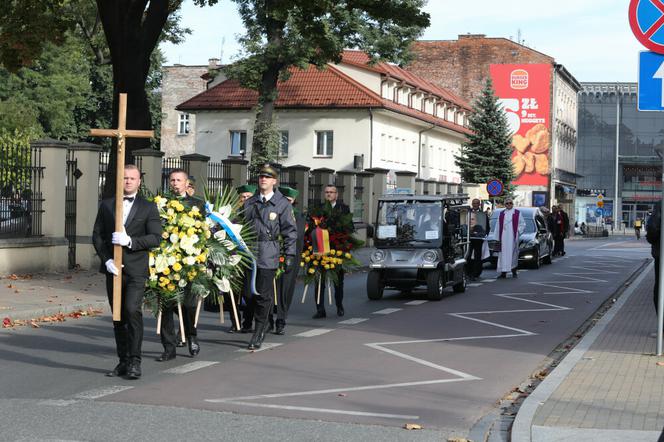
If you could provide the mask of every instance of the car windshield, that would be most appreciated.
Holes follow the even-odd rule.
[[[387,246],[426,247],[439,247],[442,242],[442,203],[438,201],[422,201],[405,200],[401,201],[380,201],[378,208],[378,219],[375,237],[376,246],[381,247]]]
[[[526,217],[525,220],[525,228],[523,232],[521,233],[527,234],[536,232],[536,226],[534,220],[530,218]],[[497,220],[498,220],[498,216],[497,216],[490,218],[490,228],[491,232],[495,232]]]

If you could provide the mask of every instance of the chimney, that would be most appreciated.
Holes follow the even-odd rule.
[[[482,39],[486,37],[486,35],[484,34],[472,34],[468,33],[466,34],[462,34],[458,35],[458,38],[459,40],[464,39]]]
[[[220,60],[219,58],[210,58],[208,61],[208,66],[210,69],[214,69],[218,67]]]

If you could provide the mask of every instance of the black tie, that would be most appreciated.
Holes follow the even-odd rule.
[[[135,198],[136,197],[125,197],[124,196],[123,201],[127,201],[131,203],[133,203],[133,202]]]
[[[266,196],[263,196],[261,202],[262,200],[262,202],[264,205],[267,201],[265,197]]]

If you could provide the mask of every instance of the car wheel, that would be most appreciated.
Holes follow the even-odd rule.
[[[443,275],[442,271],[438,270],[433,270],[428,273],[426,278],[427,286],[427,296],[429,300],[433,300],[437,301],[442,299],[444,290],[444,282]]]
[[[539,269],[540,267],[540,257],[539,250],[536,250],[536,254],[535,255],[532,263],[531,266],[534,269]]]
[[[384,283],[380,271],[375,270],[371,270],[368,274],[367,279],[367,295],[370,300],[379,300],[383,297],[384,287]]]
[[[461,281],[460,281],[454,285],[453,286],[453,291],[457,293],[461,293],[465,292],[467,283],[467,279],[465,270],[461,272]]]

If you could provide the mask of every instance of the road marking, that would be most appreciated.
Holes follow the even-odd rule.
[[[419,420],[419,416],[411,415],[404,415],[392,414],[351,411],[335,409],[304,407],[281,405],[264,404],[238,401],[227,402],[229,403],[247,406],[289,410],[300,411],[307,411],[320,413],[341,414],[359,416],[365,416],[396,419]]]
[[[198,361],[190,363],[178,367],[174,367],[163,371],[163,373],[176,374],[184,374],[213,365],[217,364],[220,362],[210,361]]]
[[[389,314],[402,310],[401,308],[388,308],[373,312],[373,314],[376,314],[385,315]]]
[[[78,399],[85,399],[92,400],[96,399],[121,392],[127,390],[135,388],[131,386],[110,386],[108,387],[103,387],[82,392],[77,394],[72,397]]]
[[[489,283],[494,282],[497,280],[494,278],[492,279],[481,279],[480,282],[485,283]]]
[[[321,335],[333,331],[332,329],[318,328],[319,329],[314,329],[299,333],[294,335],[294,336],[299,337],[312,337]]]
[[[483,283],[471,283],[466,285],[468,286],[466,287],[478,287],[483,285]]]
[[[45,400],[38,402],[38,405],[53,406],[60,406],[58,407],[68,406],[74,404],[78,402],[78,400],[74,400],[52,399],[48,399],[50,400]]]
[[[254,350],[250,350],[246,348],[238,349],[237,352],[252,353],[260,352],[263,351],[275,348],[276,347],[283,345],[282,343],[263,343],[260,349]]]
[[[429,302],[426,300],[413,300],[415,301],[406,302],[405,305],[419,305]]]
[[[354,325],[368,320],[370,318],[352,318],[338,322],[340,324]]]

